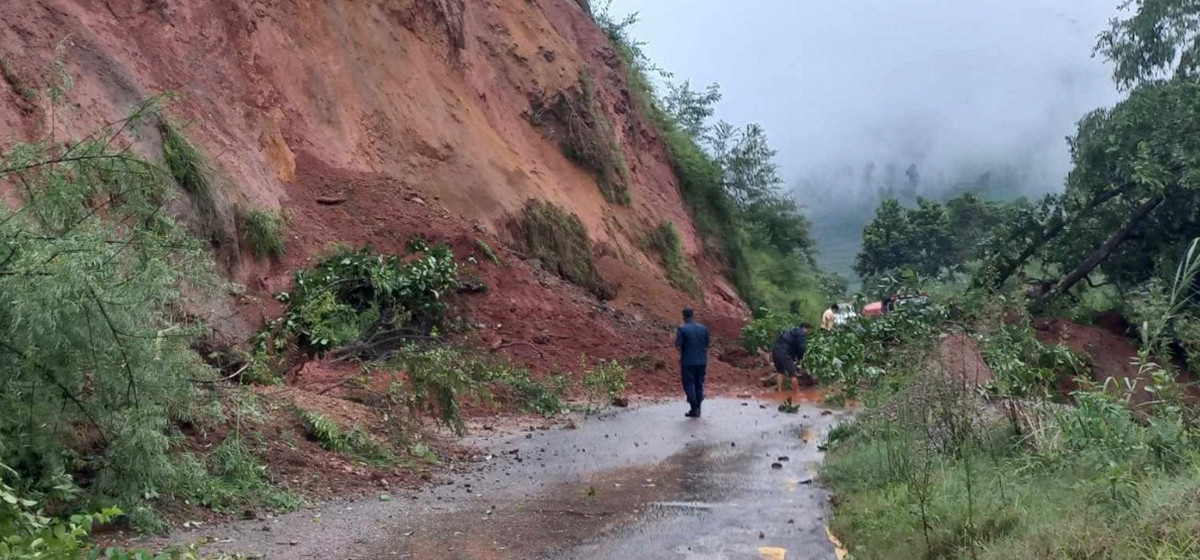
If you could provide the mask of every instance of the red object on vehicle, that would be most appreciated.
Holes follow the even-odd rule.
[[[863,308],[862,313],[863,316],[872,316],[881,315],[883,312],[883,306],[882,302],[874,302],[868,304]]]

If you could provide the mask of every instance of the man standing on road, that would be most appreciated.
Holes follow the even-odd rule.
[[[710,346],[710,333],[704,325],[695,322],[694,312],[690,307],[682,310],[684,322],[677,330],[675,345],[680,353],[680,358],[682,382],[690,409],[684,416],[697,419],[701,414],[701,404],[704,398],[704,386],[707,362],[707,353]]]
[[[798,398],[800,385],[809,386],[815,384],[806,371],[801,377],[797,368],[798,362],[803,359],[807,348],[807,334],[810,327],[808,323],[802,323],[801,325],[783,332],[777,339],[772,351],[772,357],[777,375],[777,391],[782,392],[784,377],[790,377],[794,392]]]

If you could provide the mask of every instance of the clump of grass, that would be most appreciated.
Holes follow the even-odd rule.
[[[300,500],[292,493],[271,484],[267,478],[265,466],[240,435],[231,434],[205,458],[205,467],[210,476],[201,478],[201,482],[193,492],[193,496],[203,505],[222,512],[236,507],[264,505],[275,510],[285,511],[294,509],[300,505]]]
[[[212,177],[212,169],[204,156],[191,142],[173,122],[164,118],[160,122],[163,157],[167,167],[175,181],[187,192],[201,219],[215,240],[223,239],[225,234],[216,200],[216,184]]]
[[[280,214],[267,210],[257,209],[246,211],[240,216],[242,241],[250,247],[256,258],[260,259],[283,256],[285,252],[285,241],[283,235],[283,220]]]
[[[683,249],[680,235],[673,222],[667,221],[647,234],[643,241],[645,247],[658,253],[667,272],[669,281],[675,288],[697,297],[700,293],[700,286],[695,273]]]
[[[565,155],[594,175],[605,199],[610,202],[628,206],[631,201],[629,190],[630,172],[612,124],[596,100],[594,83],[590,73],[584,72],[580,76],[575,86],[566,91],[560,91],[550,99],[535,101],[530,120],[549,135],[556,138]]]
[[[503,261],[489,244],[484,240],[480,238],[476,238],[474,241],[477,249],[489,260],[494,264],[498,266],[503,266]]]
[[[307,434],[327,450],[370,464],[384,466],[395,463],[395,457],[391,452],[376,442],[359,427],[347,432],[343,431],[337,423],[322,414],[296,407],[295,412]]]
[[[603,279],[595,263],[587,230],[577,216],[545,201],[531,200],[512,224],[517,240],[530,255],[539,260],[551,271],[571,282],[588,290],[602,300],[607,300],[615,296],[615,288]]]

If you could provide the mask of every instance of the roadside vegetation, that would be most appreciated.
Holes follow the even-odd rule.
[[[931,328],[904,325],[900,330],[916,336],[889,340],[871,326],[911,321],[915,308],[813,338],[810,364],[818,374],[866,406],[856,420],[831,432],[822,477],[836,495],[832,528],[856,558],[1194,558],[1200,556],[1196,497],[1200,490],[1200,454],[1196,452],[1198,407],[1190,374],[1197,360],[1200,309],[1196,302],[1200,257],[1196,178],[1199,83],[1195,77],[1195,10],[1190,1],[1136,2],[1101,35],[1098,51],[1115,64],[1114,80],[1129,95],[1115,106],[1085,115],[1070,142],[1074,166],[1063,192],[1037,200],[1000,203],[955,198],[945,204],[921,200],[914,209],[887,200],[864,232],[864,246],[855,266],[875,296],[892,291],[929,291],[934,299]],[[1136,346],[1134,379],[1101,378],[1089,358],[1038,336],[1033,318],[1049,315],[1087,321],[1101,310],[1126,317]],[[978,347],[977,364],[964,352],[948,352],[945,336]],[[880,364],[879,353],[903,357]]]

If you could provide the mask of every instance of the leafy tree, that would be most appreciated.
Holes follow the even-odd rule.
[[[914,235],[906,211],[896,199],[887,199],[878,208],[874,220],[863,229],[862,249],[856,258],[854,268],[856,273],[864,277],[900,268],[914,261],[911,243]]]
[[[692,89],[689,80],[680,84],[667,84],[668,91],[664,99],[665,110],[685,133],[696,139],[703,139],[708,131],[708,121],[715,113],[715,105],[722,97],[719,85],[715,83],[708,86],[704,92],[698,92]]]
[[[1112,19],[1109,28],[1100,35],[1096,50],[1114,63],[1113,79],[1120,87],[1129,88],[1158,79],[1174,77],[1184,79],[1195,78],[1200,65],[1200,0],[1126,0],[1121,6],[1122,10],[1134,12],[1129,17]]]
[[[88,472],[92,492],[129,504],[170,491],[192,474],[187,465],[172,455],[172,420],[194,418],[197,396],[192,383],[212,379],[212,372],[189,347],[200,326],[184,320],[179,303],[185,294],[198,295],[213,276],[202,246],[162,211],[169,196],[167,175],[159,166],[138,158],[123,146],[152,112],[149,104],[128,119],[63,148],[41,143],[19,144],[0,156],[0,181],[20,188],[20,206],[0,205],[0,305],[0,358],[5,364],[0,395],[0,462],[11,466],[34,494],[73,488],[69,473]]]

